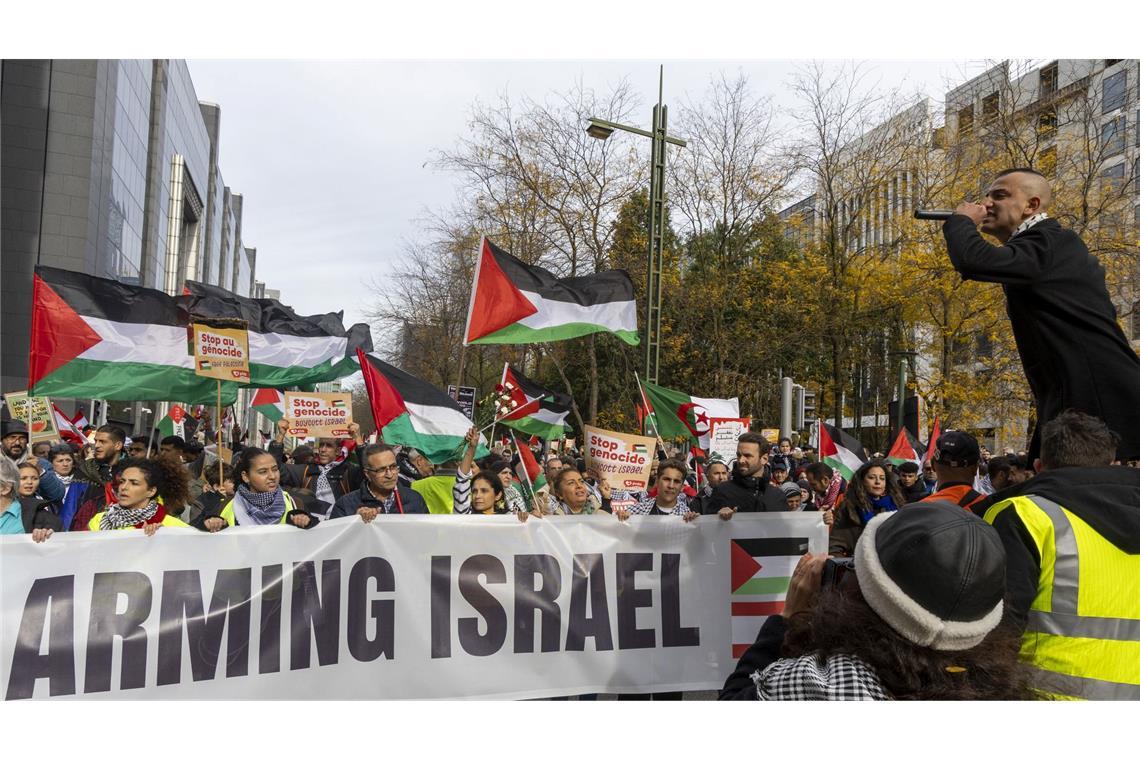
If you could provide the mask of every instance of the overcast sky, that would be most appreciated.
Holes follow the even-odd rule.
[[[586,87],[604,92],[624,77],[641,98],[638,112],[647,129],[657,93],[657,62],[238,61],[190,59],[189,65],[198,98],[221,106],[220,165],[225,183],[243,196],[243,239],[258,251],[257,278],[282,292],[282,300],[304,314],[344,309],[346,325],[363,320],[369,301],[369,282],[391,271],[407,240],[424,239],[417,223],[427,211],[445,208],[457,199],[457,176],[427,165],[436,150],[451,148],[464,133],[473,102],[494,102],[502,92],[540,100],[581,80]],[[796,107],[788,82],[802,63],[790,61],[665,62],[665,102],[675,110],[683,100],[700,101],[712,77],[744,71],[755,94],[770,95],[781,109]],[[940,100],[947,88],[981,72],[986,63],[979,61],[870,61],[871,80],[884,89],[898,86]]]

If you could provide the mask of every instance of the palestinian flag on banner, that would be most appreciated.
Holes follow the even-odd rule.
[[[413,447],[423,453],[429,461],[438,464],[462,457],[464,438],[473,424],[454,399],[441,390],[383,361],[375,355],[358,350],[357,355],[369,398],[376,426],[385,442]],[[488,455],[489,451],[482,439],[476,450],[476,458]]]
[[[920,465],[926,449],[916,437],[904,426],[887,455],[887,460],[891,462],[897,466],[905,462],[910,461]]]
[[[72,398],[97,398],[110,400],[179,399],[189,403],[216,403],[217,381],[196,375],[188,344],[186,322],[177,299],[158,290],[127,285],[114,280],[38,265],[34,273],[32,323],[29,357],[29,389],[33,395],[54,395]],[[237,384],[222,382],[223,404],[236,401]]]
[[[549,390],[529,379],[519,371],[505,364],[501,381],[501,409],[497,414],[499,423],[531,435],[537,435],[547,440],[563,438],[569,429],[566,419],[570,412],[572,400],[570,396]],[[517,409],[511,414],[509,408]]]
[[[867,459],[866,453],[861,443],[840,429],[826,423],[819,422],[819,452],[820,460],[827,464],[842,475],[844,479],[850,481],[856,471]]]
[[[738,398],[724,399],[692,397],[682,392],[653,384],[645,381],[640,381],[650,412],[654,413],[658,432],[662,438],[684,437],[697,439],[699,447],[705,448],[709,447],[710,417],[740,418]]]
[[[767,617],[782,612],[793,571],[802,556],[808,551],[809,541],[807,537],[735,539],[730,540],[732,656],[737,659],[755,642],[758,631]]]
[[[255,299],[238,296],[220,287],[187,280],[180,302],[190,315],[244,319],[248,325],[251,386],[279,388],[313,384],[337,379],[356,372],[355,352],[358,348],[366,352],[373,349],[369,326],[361,323],[344,330],[342,312],[299,317],[291,308],[273,299]]]
[[[624,270],[612,270],[579,277],[558,278],[543,268],[526,264],[483,237],[475,271],[464,343],[503,344],[528,344],[564,340],[598,332],[612,332],[628,344],[638,345],[636,306],[632,281]]]
[[[938,440],[940,436],[940,421],[938,416],[936,415],[933,426],[923,460],[923,464],[932,457],[936,449]]]
[[[512,434],[511,439],[518,454],[519,460],[516,466],[516,476],[519,481],[523,496],[527,503],[533,510],[535,498],[535,493],[546,485],[546,480],[544,470],[538,463],[529,447],[525,445],[520,445],[516,437]]]
[[[67,417],[53,401],[51,404],[56,425],[57,430],[62,440],[82,446],[87,443],[81,428],[76,425],[75,421]]]
[[[259,389],[255,392],[250,407],[275,423],[284,417],[284,397],[281,391],[274,389]]]
[[[167,415],[160,420],[156,427],[158,432],[159,441],[153,442],[156,449],[160,440],[168,436],[178,436],[185,439],[185,422],[187,415],[186,410],[178,404],[172,404]]]

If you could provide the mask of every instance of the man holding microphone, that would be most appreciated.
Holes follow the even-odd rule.
[[[1121,437],[1116,456],[1122,460],[1140,458],[1140,362],[1116,320],[1116,312],[1105,286],[1105,270],[1077,235],[1047,216],[1052,194],[1046,178],[1035,170],[1020,168],[1003,171],[992,182],[982,203],[962,202],[942,226],[951,262],[964,279],[1001,284],[1006,296],[1007,310],[1027,379],[1037,404],[1036,426],[1028,454],[1029,463],[1039,456],[1041,427],[1066,409],[1076,409],[1100,418]],[[1002,244],[995,247],[982,238],[979,230],[996,238]]]

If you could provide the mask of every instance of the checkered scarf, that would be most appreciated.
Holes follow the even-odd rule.
[[[160,508],[157,502],[152,500],[144,507],[140,509],[127,509],[116,503],[107,507],[100,522],[100,530],[111,530],[132,527],[146,522],[156,515]]]
[[[235,498],[240,499],[246,512],[256,525],[274,524],[280,521],[286,507],[286,503],[283,490],[279,487],[269,492],[254,492],[243,483],[236,488]]]
[[[873,668],[855,655],[834,654],[823,660],[812,654],[798,657],[779,659],[761,671],[754,672],[751,677],[756,686],[758,699],[762,701],[791,701],[814,700],[845,701],[890,699]]]
[[[1014,232],[1011,238],[1027,230],[1038,223],[1048,218],[1047,214],[1043,212],[1033,216],[1023,221],[1019,227]]]

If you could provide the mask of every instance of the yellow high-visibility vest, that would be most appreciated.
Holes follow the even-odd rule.
[[[1014,509],[1037,548],[1041,564],[1036,596],[1030,607],[1020,655],[1036,670],[1034,685],[1043,692],[1061,698],[1121,700],[1140,700],[1140,555],[1129,555],[1098,533],[1073,512],[1039,495],[1013,497],[989,507],[984,518],[990,525],[1005,510]]]
[[[235,525],[235,517],[233,505],[235,500],[233,498],[225,504],[218,516],[225,520],[227,524],[231,527]],[[288,492],[284,492],[285,502],[285,509],[278,523],[284,525],[290,513],[296,508],[294,500]]]

